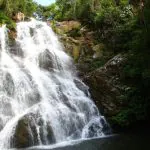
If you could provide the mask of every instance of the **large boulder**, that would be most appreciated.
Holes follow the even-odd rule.
[[[41,114],[35,113],[30,113],[26,115],[19,120],[17,125],[15,129],[14,135],[12,136],[11,143],[11,147],[14,148],[25,148],[42,144],[46,145],[50,144],[55,143],[55,139],[53,131],[50,125],[50,123],[44,121],[40,115]]]
[[[36,126],[34,122],[35,122],[34,115],[35,114],[30,114],[25,116],[19,120],[15,130],[14,136],[12,138],[11,143],[11,147],[19,148],[23,148],[35,145],[37,145],[39,141],[38,140],[38,135],[36,130]]]
[[[126,61],[126,57],[123,55],[119,54],[110,60],[102,67],[86,75],[83,80],[85,81],[90,88],[90,91],[92,96],[95,101],[95,102],[100,110],[105,116],[110,117],[117,114],[120,110],[123,104],[120,100],[120,99],[127,87],[121,84],[120,80],[121,76],[121,72]]]

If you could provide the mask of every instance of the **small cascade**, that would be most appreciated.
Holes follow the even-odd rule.
[[[16,47],[12,50],[9,43],[6,26],[2,26],[0,29],[0,149],[17,148],[28,147],[38,145],[48,145],[76,139],[92,138],[94,137],[105,136],[105,131],[109,128],[103,116],[100,115],[98,109],[89,97],[88,88],[76,75],[76,71],[71,59],[63,50],[63,48],[57,37],[52,30],[46,23],[34,20],[28,22],[21,22],[17,24],[17,38],[14,42]]]

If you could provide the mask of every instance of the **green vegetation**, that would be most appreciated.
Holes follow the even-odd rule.
[[[57,15],[59,10],[58,9],[57,5],[55,3],[49,6],[41,6],[40,4],[37,10],[37,13],[41,15],[45,18],[49,18],[50,17],[55,18],[53,17],[57,18],[57,16],[55,15]]]
[[[34,0],[0,0],[0,7],[1,11],[3,11],[7,16],[11,17],[16,13],[20,11],[21,12],[28,16],[31,16],[34,11],[36,10],[37,4],[32,1]]]
[[[83,23],[81,25],[88,27],[90,30],[95,32],[95,38],[97,41],[97,43],[103,43],[106,47],[106,51],[112,51],[114,56],[119,53],[126,53],[128,57],[128,62],[122,71],[121,76],[122,83],[130,87],[121,100],[126,102],[127,104],[122,110],[122,111],[112,118],[113,122],[121,126],[128,126],[133,124],[139,121],[149,121],[150,119],[150,81],[150,37],[149,39],[150,31],[150,0],[129,0],[85,0],[66,0],[56,0],[56,3],[52,6],[49,7],[52,15],[54,13],[54,19],[59,21],[70,20],[77,20]],[[101,66],[103,61],[103,58],[100,60],[93,61],[93,68],[97,68]]]
[[[2,12],[0,12],[0,25],[5,24],[6,24],[9,29],[14,30],[15,30],[16,25],[14,21],[7,16]]]
[[[125,67],[123,71],[124,79],[123,77],[123,82],[128,83],[132,88],[127,92],[126,96],[126,100],[127,100],[129,104],[127,109],[120,113],[126,113],[128,123],[131,124],[129,123],[135,122],[135,117],[137,121],[144,120],[142,121],[149,120],[150,118],[150,91],[149,93],[150,86],[150,37],[149,39],[150,32],[150,21],[149,16],[150,18],[150,1],[146,0],[144,9],[139,11],[135,25],[132,27],[132,31],[129,32],[132,33],[132,37],[129,38],[128,46],[129,48],[129,52],[128,63]]]
[[[9,29],[15,29],[15,23],[12,18],[13,18],[13,17],[17,12],[21,12],[25,14],[25,15],[29,17],[32,16],[33,12],[37,9],[37,4],[31,0],[0,0],[0,24],[6,24]]]

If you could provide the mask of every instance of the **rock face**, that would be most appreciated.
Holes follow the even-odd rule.
[[[120,110],[123,104],[122,103],[120,100],[121,95],[123,94],[126,88],[125,86],[121,85],[120,81],[121,75],[121,71],[126,61],[126,57],[120,54],[110,60],[102,67],[88,74],[84,77],[84,80],[90,88],[90,91],[92,96],[95,101],[95,102],[100,109],[102,113],[104,113],[105,116],[110,117],[117,114]]]
[[[12,136],[11,143],[11,147],[14,148],[25,148],[38,145],[40,144],[44,144],[45,145],[55,143],[55,139],[54,134],[50,125],[48,124],[50,123],[45,123],[42,119],[39,114],[30,113],[26,115],[19,120],[17,125],[15,131],[14,135]]]
[[[13,143],[12,147],[23,148],[38,144],[37,135],[36,129],[33,123],[33,121],[31,122],[30,123],[31,119],[32,118],[28,118],[27,116],[25,117],[19,121],[15,131],[15,134],[12,141],[14,141],[11,143]],[[29,129],[29,127],[31,123],[32,126]]]
[[[90,72],[96,68],[97,68],[103,65],[111,58],[112,58],[112,52],[104,50],[106,49],[106,45],[101,42],[97,40],[97,33],[93,31],[92,31],[85,26],[80,26],[82,25],[78,22],[76,22],[70,21],[69,23],[65,22],[59,22],[59,26],[56,25],[54,29],[54,26],[53,28],[59,36],[61,41],[63,44],[65,48],[64,49],[73,59],[77,67],[79,71],[80,69],[79,76],[81,77],[85,75],[86,73]],[[65,25],[65,29],[64,27]]]
[[[53,61],[54,57],[48,50],[45,50],[44,52],[39,55],[39,59],[37,60],[39,60],[39,64],[40,68],[45,69],[51,71],[54,67]]]
[[[57,28],[55,28],[57,33],[60,34],[64,34],[74,29],[80,28],[81,24],[80,22],[76,21],[64,21],[62,22],[57,22],[56,24]]]
[[[94,58],[92,57],[98,58],[102,56],[102,50],[104,46],[101,45],[103,44],[95,44],[95,40],[94,42],[95,37],[94,32],[89,30],[87,27],[82,27],[80,22],[76,21],[62,21],[64,22],[59,22],[52,26],[56,33],[60,36],[60,40],[63,42],[65,49],[68,54],[72,56],[75,61],[76,62],[77,62],[84,59],[85,58],[84,56],[90,57]]]
[[[25,17],[25,15],[21,12],[16,13],[13,17],[13,19],[17,22],[24,21]]]
[[[82,78],[85,83],[90,87],[90,92],[98,107],[102,113],[106,116],[110,117],[116,115],[120,110],[122,106],[122,101],[121,103],[120,98],[124,92],[126,87],[123,84],[122,86],[120,81],[122,69],[126,61],[126,57],[120,54],[112,58],[115,55],[110,51],[106,50],[106,46],[102,43],[96,41],[95,37],[96,33],[89,31],[86,27],[82,27],[73,31],[77,31],[81,34],[71,34],[73,30],[69,30],[59,37],[64,44],[65,49],[67,53],[73,57],[77,67],[79,71],[78,75]],[[61,26],[64,26],[60,24],[58,28],[62,30]],[[97,68],[101,66],[104,66],[100,68]],[[112,59],[110,60],[111,57]]]

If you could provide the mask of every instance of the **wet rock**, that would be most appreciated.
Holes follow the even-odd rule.
[[[33,106],[33,105],[38,103],[39,102],[40,102],[41,97],[38,90],[36,89],[33,85],[33,88],[35,88],[33,92],[32,90],[32,93],[28,93],[26,96],[26,101],[27,101],[29,106]]]
[[[122,106],[122,104],[120,100],[120,96],[124,93],[124,87],[120,82],[121,75],[121,71],[126,61],[126,57],[120,54],[110,60],[102,67],[88,74],[84,77],[84,80],[90,88],[90,91],[92,96],[95,101],[96,104],[100,110],[105,116],[110,117],[117,114],[120,110]]]
[[[33,38],[34,34],[34,31],[35,33],[34,28],[30,28],[30,34]]]
[[[40,68],[41,68],[51,71],[52,70],[54,66],[53,65],[53,55],[49,52],[50,51],[46,49],[43,53],[40,54],[38,60],[39,58],[39,64]]]
[[[20,46],[15,40],[15,39],[10,38],[9,41],[9,51],[11,54],[23,57],[24,55],[24,54]],[[14,36],[14,38],[15,38],[15,37]]]
[[[71,106],[71,104],[68,97],[62,92],[60,94],[60,98],[67,107],[73,111],[76,112],[76,110],[72,104]]]
[[[24,116],[22,119],[20,119],[16,127],[14,136],[13,136],[11,141],[12,143],[11,142],[11,147],[18,148],[24,148],[29,147],[35,145],[39,144],[38,143],[38,135],[36,129],[35,122],[34,124],[35,120],[32,114]]]
[[[79,80],[78,79],[74,79],[74,83],[76,84],[77,88],[84,92],[88,97],[88,87],[83,83]]]
[[[4,125],[3,126],[3,121],[0,117],[0,132],[2,130]]]
[[[107,122],[104,117],[101,117],[100,122],[101,123],[103,127],[102,130],[105,135],[109,135],[112,134],[112,131],[110,126]]]
[[[47,134],[48,144],[52,144],[56,142],[56,140],[54,136],[54,134],[52,128],[48,123],[47,125]],[[52,135],[53,135],[53,136],[52,137]]]
[[[90,138],[97,137],[104,134],[106,135],[110,135],[112,133],[111,130],[110,126],[109,125],[103,116],[100,116],[102,117],[98,119],[90,122],[88,124],[84,130],[84,135],[85,137]]]
[[[36,113],[31,113],[26,115],[19,120],[17,125],[13,136],[11,140],[11,147],[14,148],[25,148],[38,145],[41,144],[47,145],[50,144],[55,143],[55,139],[53,131],[49,123],[44,122],[40,114]]]
[[[47,124],[40,127],[40,135],[42,144],[46,145],[53,144],[56,142],[56,139],[55,139],[53,131],[50,125],[49,124],[48,122]]]
[[[5,92],[10,96],[13,96],[14,94],[15,89],[14,84],[12,77],[9,73],[6,73],[3,79],[3,84]]]
[[[31,21],[31,18],[26,16],[25,15],[24,21]]]
[[[3,95],[2,97],[1,95],[0,108],[1,115],[2,113],[3,115],[9,117],[7,116],[12,116],[13,114],[12,106],[11,105],[10,100],[12,100],[8,97]]]

